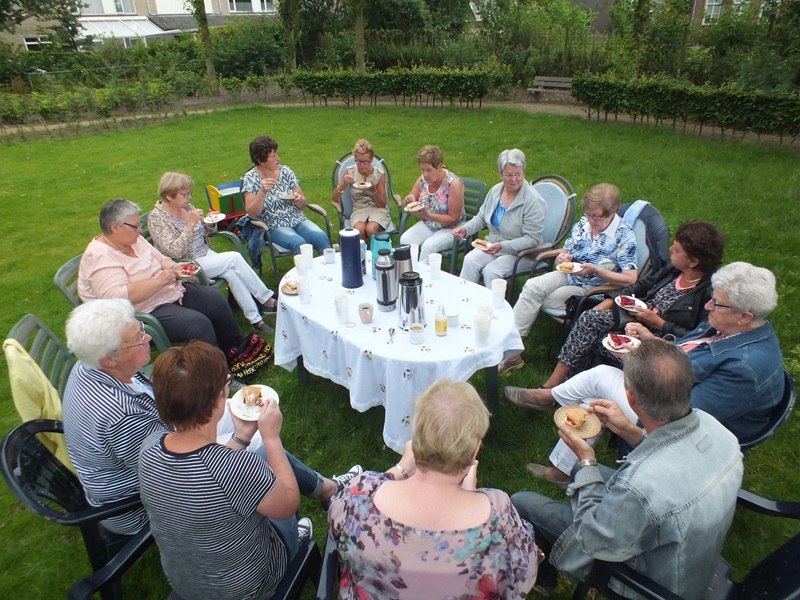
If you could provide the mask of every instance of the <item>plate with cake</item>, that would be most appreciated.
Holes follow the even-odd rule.
[[[623,295],[618,295],[614,300],[619,307],[629,311],[634,311],[640,309],[646,309],[647,307],[646,303],[640,299],[633,296]]]
[[[585,439],[593,437],[600,433],[602,427],[599,419],[597,415],[580,406],[562,406],[554,413],[554,421],[558,427],[565,426],[569,428],[574,434],[581,438]]]
[[[612,333],[605,337],[602,341],[603,346],[608,350],[612,352],[625,354],[630,351],[623,346],[630,344],[635,348],[640,345],[641,341],[638,339],[625,335]]]
[[[231,412],[242,420],[249,421],[257,421],[263,407],[268,399],[272,399],[279,404],[279,397],[276,391],[272,388],[268,386],[259,384],[246,386],[236,392],[231,399],[230,404]]]

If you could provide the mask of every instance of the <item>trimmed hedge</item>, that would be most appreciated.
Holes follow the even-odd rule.
[[[598,119],[603,112],[607,120],[609,114],[626,114],[635,119],[653,118],[659,121],[672,120],[673,128],[680,120],[684,125],[690,121],[699,124],[701,129],[706,125],[732,131],[749,131],[759,134],[773,134],[782,137],[791,135],[793,142],[800,132],[800,95],[784,93],[767,93],[759,91],[746,91],[734,86],[716,88],[709,85],[696,86],[684,81],[661,76],[621,80],[611,75],[596,75],[582,74],[573,77],[571,94],[575,99],[588,105],[590,119],[593,111]]]

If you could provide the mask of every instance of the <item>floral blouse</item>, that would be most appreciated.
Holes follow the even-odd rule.
[[[460,531],[433,531],[406,526],[383,514],[374,504],[373,496],[383,482],[392,480],[390,476],[366,471],[361,477],[354,478],[343,493],[333,499],[329,511],[330,531],[337,541],[340,566],[340,598],[347,600],[362,600],[366,598],[397,599],[523,599],[534,584],[538,566],[536,549],[531,525],[522,520],[504,492],[494,489],[477,490],[489,498],[492,508],[490,518],[480,526]]]
[[[459,179],[456,175],[447,170],[444,180],[436,192],[432,193],[428,191],[428,184],[423,177],[420,181],[419,201],[423,203],[427,211],[431,213],[444,214],[448,213],[448,206],[450,186],[454,180]],[[439,222],[423,219],[423,221],[432,232],[444,228],[454,229],[457,225],[444,226]],[[458,220],[458,224],[463,223],[466,219],[466,213],[463,207]]]
[[[292,193],[299,185],[299,181],[294,172],[288,166],[280,165],[280,174],[275,187],[266,193],[264,206],[260,216],[270,230],[282,227],[294,228],[307,219],[302,209],[298,208],[288,201],[279,198],[279,194]],[[262,179],[254,167],[244,175],[242,186],[242,191],[257,194],[261,188]]]

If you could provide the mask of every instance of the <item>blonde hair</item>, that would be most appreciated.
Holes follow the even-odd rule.
[[[428,163],[437,169],[443,164],[443,155],[440,147],[433,145],[425,145],[419,152],[417,158],[418,163]]]
[[[420,395],[416,401],[412,429],[412,447],[417,466],[423,470],[431,470],[450,475],[460,473],[471,464],[479,443],[485,435],[489,426],[490,413],[473,386],[466,382],[455,382],[445,379],[436,382]]]
[[[353,154],[369,154],[371,158],[374,158],[374,149],[372,145],[368,140],[364,139],[359,139],[355,144],[353,150]]]
[[[193,187],[195,183],[193,179],[187,175],[175,172],[167,172],[162,175],[158,188],[158,194],[161,199],[168,201],[168,197],[173,197],[183,190],[187,190]]]
[[[615,214],[620,206],[620,191],[618,187],[612,184],[606,183],[602,183],[596,185],[589,189],[583,197],[581,203],[584,212],[600,207],[603,212],[603,216],[607,216]]]

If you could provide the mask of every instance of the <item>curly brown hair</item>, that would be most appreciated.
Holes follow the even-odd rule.
[[[711,223],[698,220],[689,220],[680,224],[675,235],[675,241],[679,242],[689,256],[699,261],[697,268],[705,274],[711,273],[717,270],[722,263],[726,240],[722,232]]]

